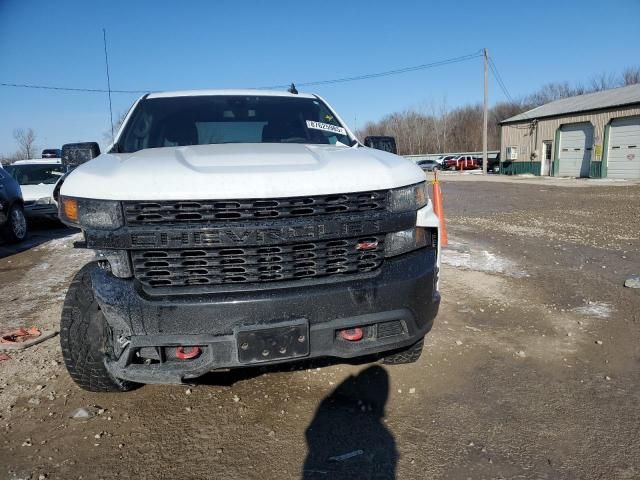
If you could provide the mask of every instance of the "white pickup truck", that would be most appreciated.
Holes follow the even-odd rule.
[[[143,96],[133,105],[108,152],[98,155],[97,143],[64,145],[63,161],[83,163],[66,178],[60,190],[60,219],[84,231],[85,242],[79,246],[96,250],[98,259],[78,272],[67,293],[61,321],[61,341],[66,367],[79,386],[92,391],[124,391],[144,383],[180,383],[213,370],[295,361],[318,357],[383,357],[388,364],[416,361],[438,310],[439,225],[428,196],[424,173],[414,163],[396,155],[363,146],[331,107],[317,95],[255,90],[157,92]]]

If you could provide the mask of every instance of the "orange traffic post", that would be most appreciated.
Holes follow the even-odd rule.
[[[442,194],[439,183],[437,175],[437,170],[434,173],[434,179],[432,183],[432,187],[433,201],[434,211],[436,215],[439,219],[440,227],[440,240],[442,248],[448,246],[448,238],[447,234],[445,221],[443,207],[443,201]]]

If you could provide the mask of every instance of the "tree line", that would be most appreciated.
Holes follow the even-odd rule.
[[[482,103],[471,104],[449,109],[445,100],[438,104],[432,102],[389,114],[378,121],[369,121],[355,132],[360,140],[370,135],[395,136],[399,155],[434,153],[475,151],[482,151],[482,132],[483,112]],[[578,84],[572,85],[567,82],[551,82],[531,94],[515,100],[498,102],[488,110],[488,150],[496,150],[500,149],[500,122],[515,115],[558,99],[640,83],[640,67],[626,68],[620,75],[603,73],[591,78],[588,84]]]

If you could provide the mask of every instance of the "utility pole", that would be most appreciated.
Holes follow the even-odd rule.
[[[484,68],[484,94],[483,117],[483,174],[486,175],[488,168],[488,146],[487,142],[488,117],[488,51],[485,47],[483,50]]]

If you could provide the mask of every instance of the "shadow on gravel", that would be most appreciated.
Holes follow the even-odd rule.
[[[334,365],[352,365],[357,366],[378,361],[380,357],[374,356],[367,356],[350,359],[334,358],[327,357],[323,358],[300,360],[296,362],[270,365],[259,367],[252,366],[243,368],[235,368],[231,370],[223,371],[213,371],[195,379],[184,381],[189,384],[200,385],[223,386],[230,387],[237,383],[253,379],[269,373],[282,373],[327,367]]]
[[[305,433],[308,449],[302,473],[302,480],[333,479],[395,479],[398,454],[393,436],[383,423],[385,407],[389,393],[389,376],[385,369],[377,364],[364,370],[356,376],[350,376],[322,401],[311,423]]]
[[[25,241],[15,244],[7,244],[0,235],[0,259],[14,255],[38,246],[48,241],[65,237],[75,234],[78,230],[67,227],[56,221],[44,219],[29,220],[28,227],[28,235]]]

